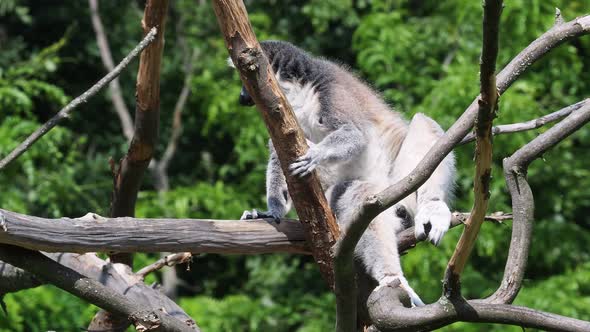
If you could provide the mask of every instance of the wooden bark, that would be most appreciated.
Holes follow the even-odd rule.
[[[282,219],[280,223],[261,219],[249,221],[231,220],[185,219],[144,219],[124,217],[120,218],[106,218],[90,213],[83,217],[74,219],[68,218],[50,219],[30,216],[0,209],[0,243],[10,244],[47,252],[107,252],[111,251],[128,252],[178,252],[236,254],[289,253],[300,254],[311,254],[302,224],[295,220]],[[417,243],[413,227],[398,233],[398,247],[400,252],[405,252]],[[469,214],[454,212],[452,222],[452,227],[462,224]],[[512,217],[504,214],[488,216],[491,221],[501,222]]]
[[[165,21],[168,4],[167,0],[158,1],[151,0],[146,3],[142,25],[144,36],[153,26],[158,29],[157,39],[142,52],[137,76],[136,95],[135,130],[127,153],[120,162],[115,172],[110,214],[113,217],[134,216],[135,204],[144,173],[152,159],[157,140],[159,123],[160,65],[164,42]],[[132,259],[130,255],[112,255],[111,260],[124,263],[131,265]]]
[[[3,244],[0,248],[0,259],[12,265],[33,273],[41,280],[56,286],[78,297],[125,318],[128,323],[133,323],[139,331],[145,331],[193,331],[198,330],[192,320],[186,321],[180,320],[163,311],[161,307],[152,308],[151,305],[144,306],[138,301],[134,301],[124,295],[129,289],[118,291],[101,283],[96,279],[87,277],[72,269],[64,266],[38,252]],[[108,273],[107,269],[99,269],[103,273]]]
[[[292,109],[277,82],[272,69],[262,51],[250,24],[243,1],[214,0],[213,5],[227,48],[236,67],[239,71],[242,82],[255,102],[263,118],[269,132],[283,171],[287,179],[288,189],[299,217],[304,225],[305,232],[314,256],[322,274],[331,287],[333,287],[333,265],[331,253],[331,249],[339,235],[339,230],[334,216],[329,207],[318,179],[315,173],[301,179],[289,175],[288,166],[307,151],[308,147],[304,135],[297,122]]]
[[[485,216],[490,196],[489,189],[491,178],[491,169],[493,148],[492,143],[492,124],[497,112],[499,95],[496,85],[496,60],[498,52],[499,25],[503,4],[502,0],[486,0],[483,4],[484,8],[483,25],[483,38],[480,71],[480,97],[478,101],[479,106],[475,126],[476,139],[475,158],[474,195],[474,204],[470,218],[466,221],[464,230],[458,242],[453,255],[449,261],[444,282],[445,293],[447,297],[460,295],[460,276],[466,264],[474,245]]]

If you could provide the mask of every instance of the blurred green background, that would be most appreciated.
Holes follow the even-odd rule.
[[[408,118],[416,112],[424,112],[448,128],[477,95],[482,10],[481,1],[349,0],[260,0],[246,2],[258,39],[286,39],[316,54],[345,63],[382,92],[385,99]],[[184,81],[182,39],[190,52],[195,51],[194,74],[190,79],[190,96],[182,116],[184,131],[169,170],[171,190],[158,193],[148,172],[138,200],[137,217],[238,218],[244,209],[264,206],[264,179],[267,133],[255,109],[238,107],[237,98],[241,84],[236,73],[226,66],[227,54],[209,1],[171,0],[161,78],[161,132],[157,154],[160,158],[170,135],[172,111]],[[6,155],[28,134],[104,75],[86,1],[48,1],[0,0],[0,156]],[[200,255],[189,266],[177,266],[179,303],[207,331],[330,331],[334,326],[335,304],[310,257],[278,255],[249,256]],[[590,129],[585,127],[532,165],[529,174],[536,201],[536,218],[533,244],[524,285],[516,304],[590,320],[590,192],[589,149]],[[46,217],[80,216],[89,211],[107,215],[112,184],[108,159],[119,160],[128,147],[106,90],[75,112],[71,119],[48,134],[16,162],[0,173],[0,208]],[[538,117],[590,96],[590,36],[560,46],[528,71],[501,99],[498,123],[518,122]],[[0,313],[0,331],[74,331],[86,326],[97,309],[53,287],[46,286],[5,296],[8,314]],[[560,8],[566,20],[590,12],[588,1],[507,0],[501,23],[499,67],[504,66],[512,57],[553,24],[555,6]],[[499,283],[504,267],[511,225],[484,225],[463,281],[465,296],[472,298],[489,295]],[[438,299],[443,271],[461,231],[451,230],[439,249],[423,243],[402,258],[405,271],[411,284],[427,303]],[[101,1],[100,10],[116,63],[141,39],[140,22],[143,10],[142,1]],[[539,130],[496,138],[490,211],[511,211],[501,171],[501,160],[544,130]],[[456,149],[459,172],[454,209],[468,211],[472,203],[473,143]],[[119,78],[128,107],[133,111],[137,60]],[[454,324],[445,331],[522,330],[517,327]],[[159,256],[142,254],[136,256],[136,267],[144,266]],[[149,282],[162,278],[155,274]]]

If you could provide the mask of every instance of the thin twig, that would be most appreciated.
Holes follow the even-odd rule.
[[[64,107],[54,116],[27,138],[16,148],[0,161],[0,170],[4,169],[7,165],[16,159],[30,148],[35,142],[63,120],[69,117],[70,113],[77,107],[99,92],[105,86],[120,74],[131,62],[144,49],[154,40],[158,30],[154,27],[136,47],[116,66],[114,70],[110,72],[84,93],[73,100]]]
[[[114,63],[107,38],[104,29],[98,7],[98,0],[89,0],[90,13],[92,25],[95,32],[98,47],[102,62],[108,72],[114,70]],[[118,78],[114,78],[109,85],[109,89],[111,93],[111,97],[115,111],[119,118],[124,135],[129,142],[132,139],[134,131],[133,122],[123,97],[121,87]]]
[[[189,261],[192,257],[192,253],[185,252],[183,253],[177,253],[168,255],[145,267],[135,273],[143,279],[147,276],[147,275],[160,269],[166,266],[172,266],[185,263]]]
[[[547,124],[563,119],[574,111],[589,103],[590,103],[590,99],[585,99],[581,101],[539,118],[520,123],[516,123],[496,126],[492,128],[492,134],[495,136],[503,134],[514,133],[537,129]],[[475,133],[469,133],[458,145],[463,145],[475,141]]]

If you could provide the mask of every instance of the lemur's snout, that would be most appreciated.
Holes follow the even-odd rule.
[[[243,106],[252,106],[255,104],[252,98],[244,87],[242,87],[239,98],[239,104]]]

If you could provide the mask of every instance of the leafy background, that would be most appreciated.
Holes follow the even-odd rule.
[[[477,95],[482,10],[480,1],[342,0],[261,0],[246,2],[258,39],[286,39],[316,54],[344,63],[382,92],[384,99],[409,118],[416,112],[424,112],[448,128]],[[171,190],[157,194],[151,177],[147,176],[138,200],[137,215],[143,217],[237,218],[245,208],[264,207],[264,177],[267,133],[255,109],[238,107],[239,77],[224,63],[227,56],[210,3],[206,1],[171,0],[162,70],[161,131],[158,155],[162,153],[170,134],[172,110],[184,81],[179,36],[200,54],[194,63],[195,73],[190,82],[191,94],[183,116],[184,132],[169,171]],[[0,157],[7,153],[35,128],[104,75],[86,1],[54,1],[0,0]],[[207,331],[325,331],[334,328],[334,297],[327,291],[311,258],[278,254],[253,256],[199,255],[189,267],[176,267],[180,278],[179,303]],[[590,225],[589,128],[584,128],[531,165],[529,176],[536,200],[534,241],[523,288],[515,303],[583,319],[590,320]],[[47,217],[84,215],[88,211],[107,214],[112,183],[108,163],[110,157],[118,161],[128,147],[106,91],[75,112],[68,122],[51,132],[0,175],[0,208]],[[590,93],[590,38],[586,37],[561,46],[532,67],[501,99],[498,123],[512,123],[538,117],[585,98]],[[5,296],[8,313],[0,313],[0,331],[73,331],[86,326],[97,309],[49,285]],[[567,20],[590,11],[587,1],[508,0],[502,16],[499,61],[500,67],[553,24],[555,7],[559,7]],[[507,252],[511,225],[484,225],[463,281],[465,294],[471,298],[489,295],[500,281]],[[439,249],[423,243],[403,257],[403,267],[412,285],[428,303],[440,296],[442,274],[461,230],[451,230]],[[141,37],[142,2],[102,1],[100,9],[115,60],[122,58]],[[490,211],[511,211],[502,175],[500,161],[545,129],[496,138]],[[467,211],[472,204],[473,144],[456,149],[459,171],[454,209]],[[120,76],[127,104],[133,109],[137,62]],[[522,330],[516,327],[460,324],[447,327],[445,331]],[[136,269],[154,260],[157,255],[136,255]]]

